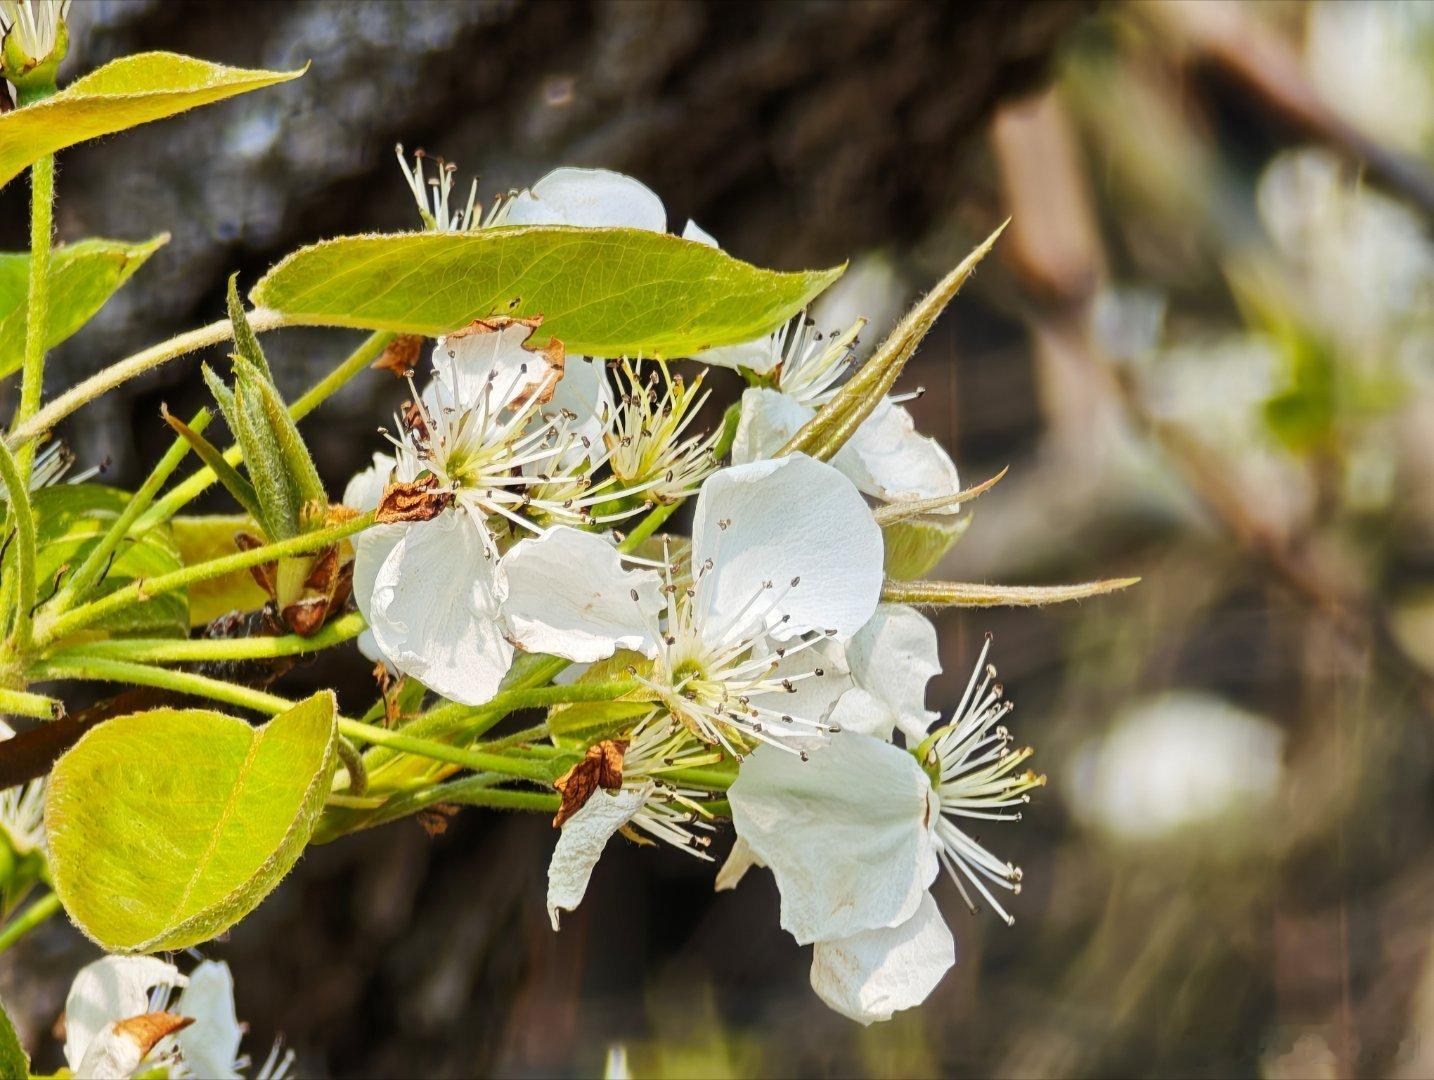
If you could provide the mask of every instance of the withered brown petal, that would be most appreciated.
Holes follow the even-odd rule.
[[[417,522],[431,520],[454,502],[453,492],[434,490],[438,483],[436,477],[430,476],[422,480],[413,482],[398,482],[390,485],[383,494],[375,515],[375,523]]]
[[[561,796],[560,808],[553,821],[554,827],[560,827],[584,806],[599,787],[614,793],[621,788],[624,755],[628,744],[625,740],[604,740],[588,748],[585,757],[552,783]]]
[[[282,618],[291,631],[301,636],[307,637],[317,632],[324,624],[329,607],[327,597],[311,597],[287,606],[282,611]]]
[[[404,378],[417,368],[424,338],[418,335],[399,334],[392,339],[379,357],[370,367],[375,370],[387,371],[399,378]]]

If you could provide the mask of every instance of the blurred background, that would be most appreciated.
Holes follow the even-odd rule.
[[[967,915],[949,885],[936,892],[958,939],[959,962],[924,1008],[865,1030],[828,1011],[807,988],[808,953],[781,931],[769,874],[714,897],[710,867],[673,853],[612,846],[581,909],[552,934],[541,901],[553,833],[547,821],[467,809],[436,836],[409,820],[311,851],[282,888],[208,955],[230,961],[257,1052],[282,1032],[306,1076],[599,1075],[616,1047],[637,1076],[1434,1076],[1434,252],[1434,3],[1137,3],[663,2],[287,3],[76,0],[69,77],[131,50],[169,48],[248,67],[314,66],[300,81],[64,154],[59,169],[60,236],[174,237],[53,363],[50,392],[137,348],[221,315],[224,278],[236,268],[247,285],[288,250],[330,234],[411,227],[414,209],[392,156],[395,140],[456,161],[488,197],[562,164],[603,165],[635,174],[664,196],[674,223],[693,216],[737,256],[779,269],[853,263],[818,314],[824,325],[866,314],[878,332],[1007,215],[1014,223],[907,370],[918,423],[948,446],[969,484],[1011,467],[933,577],[1045,584],[1138,573],[1139,588],[1072,607],[940,613],[944,667],[929,704],[950,710],[987,629],[1015,712],[1010,726],[1051,779],[1021,822],[982,837],[1026,871],[1014,927]],[[133,484],[169,440],[157,408],[194,409],[204,397],[192,360],[164,369],[77,415],[64,433],[85,465],[108,459],[111,482]],[[58,919],[0,961],[0,990],[43,1068],[61,1063],[50,1035],[72,973],[95,952]],[[353,383],[304,427],[333,491],[365,461],[395,400],[386,375]],[[265,340],[286,390],[304,388],[354,344],[343,332],[287,332]],[[369,668],[354,652],[290,674],[292,688],[337,681],[348,703],[371,700]],[[23,247],[25,202],[17,185],[0,207],[3,246]]]

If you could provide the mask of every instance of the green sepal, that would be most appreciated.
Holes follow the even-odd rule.
[[[971,513],[957,515],[936,516],[929,515],[884,525],[882,529],[885,548],[884,567],[887,577],[897,580],[919,578],[935,567],[949,550],[965,533],[971,522]]]
[[[654,708],[650,694],[641,691],[626,698],[611,701],[581,702],[554,706],[549,709],[548,722],[551,741],[559,748],[580,751],[600,740],[611,737],[631,727],[633,722]],[[635,651],[620,650],[610,658],[595,662],[575,681],[575,685],[608,682],[630,677],[630,668],[634,668],[640,676],[651,671],[653,662]]]
[[[228,463],[224,456],[210,441],[179,418],[168,412],[167,408],[161,405],[161,416],[170,427],[193,448],[204,464],[214,471],[219,481],[240,504],[264,529],[264,512],[253,485]]]
[[[229,277],[227,291],[227,311],[233,330],[233,340],[236,354],[260,369],[266,380],[272,383],[273,379],[272,372],[255,335],[248,321],[243,302],[237,289],[238,272]]]

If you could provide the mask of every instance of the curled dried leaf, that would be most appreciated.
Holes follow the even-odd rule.
[[[439,482],[436,476],[430,474],[417,481],[392,483],[384,492],[375,515],[375,522],[379,524],[428,521],[436,517],[454,502],[453,492],[436,490]]]
[[[584,806],[598,788],[613,792],[621,789],[623,762],[627,740],[604,740],[588,748],[585,757],[554,781],[553,786],[561,795],[560,808],[553,821],[554,827],[560,827]]]

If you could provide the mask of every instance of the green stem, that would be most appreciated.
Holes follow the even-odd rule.
[[[36,665],[31,675],[37,679],[78,679],[127,683],[191,694],[272,715],[288,710],[295,703],[276,695],[202,675],[129,662],[81,655],[77,649],[62,661],[57,658]],[[340,717],[336,723],[340,734],[356,740],[479,771],[489,771],[549,783],[555,774],[551,764],[453,747]]]
[[[4,953],[23,937],[42,924],[60,910],[60,903],[58,897],[53,891],[32,902],[0,932],[0,953]]]
[[[175,358],[204,347],[231,339],[233,331],[229,320],[225,319],[176,336],[115,363],[66,391],[13,430],[7,441],[12,449],[24,445],[44,434],[66,417],[96,398],[126,382]],[[257,332],[270,330],[286,324],[285,317],[273,311],[253,312],[250,326]]]
[[[42,719],[54,719],[64,715],[63,705],[59,700],[20,690],[0,689],[0,713]]]
[[[691,786],[716,791],[726,791],[736,779],[735,773],[699,768],[690,768],[666,771],[661,774],[663,780],[679,787]]]
[[[242,552],[196,564],[149,579],[140,579],[105,596],[45,622],[41,634],[42,643],[47,644],[123,609],[146,601],[157,595],[187,587],[196,583],[293,555],[308,554],[322,549],[362,530],[373,523],[373,511],[341,524]]]
[[[366,625],[360,613],[349,613],[328,623],[319,631],[308,637],[293,635],[223,639],[112,639],[88,642],[72,651],[86,656],[154,663],[203,662],[266,659],[315,652],[352,639],[362,632]],[[62,650],[52,655],[54,661],[63,661],[72,650]]]
[[[171,446],[101,539],[62,588],[46,606],[46,613],[56,618],[72,608],[76,600],[86,595],[106,570],[111,556],[125,537],[133,523],[149,506],[163,485],[189,452],[190,446],[183,438],[176,438]],[[197,433],[203,431],[211,421],[212,413],[203,408],[189,423],[189,428]]]
[[[618,546],[618,550],[624,553],[630,553],[634,551],[662,525],[682,504],[680,501],[657,506],[651,511],[629,532]]]
[[[559,795],[516,789],[475,789],[467,792],[448,792],[441,801],[503,809],[526,810],[555,814],[561,806]]]
[[[41,398],[49,324],[49,281],[52,244],[55,165],[53,155],[44,155],[31,166],[31,224],[27,322],[23,358],[21,396],[12,427],[19,427],[38,410]],[[27,487],[34,448],[26,446],[18,456],[19,471]]]
[[[612,682],[555,686],[518,687],[501,692],[485,705],[468,706],[451,703],[440,706],[417,718],[403,729],[410,734],[431,738],[446,738],[461,733],[465,741],[479,738],[508,715],[521,709],[542,708],[554,705],[615,700],[641,687],[635,680],[621,680]]]
[[[288,409],[290,417],[297,423],[358,374],[367,368],[396,335],[390,332],[378,332],[371,335],[338,366],[292,403]],[[213,470],[206,467],[189,476],[155,504],[152,510],[140,520],[138,529],[142,531],[174,516],[215,482],[217,478]],[[242,459],[242,450],[236,445],[225,452],[225,461],[236,466]]]
[[[18,576],[11,649],[20,657],[27,656],[31,644],[32,612],[36,602],[35,562],[36,558],[36,534],[26,481],[14,456],[7,447],[0,445],[0,476],[7,490],[10,518],[17,530],[17,548],[16,555]]]
[[[476,771],[490,771],[550,783],[555,774],[551,765],[541,762],[526,761],[496,754],[464,749],[347,719],[341,718],[338,723],[340,733],[354,739],[375,745],[461,766]]]

